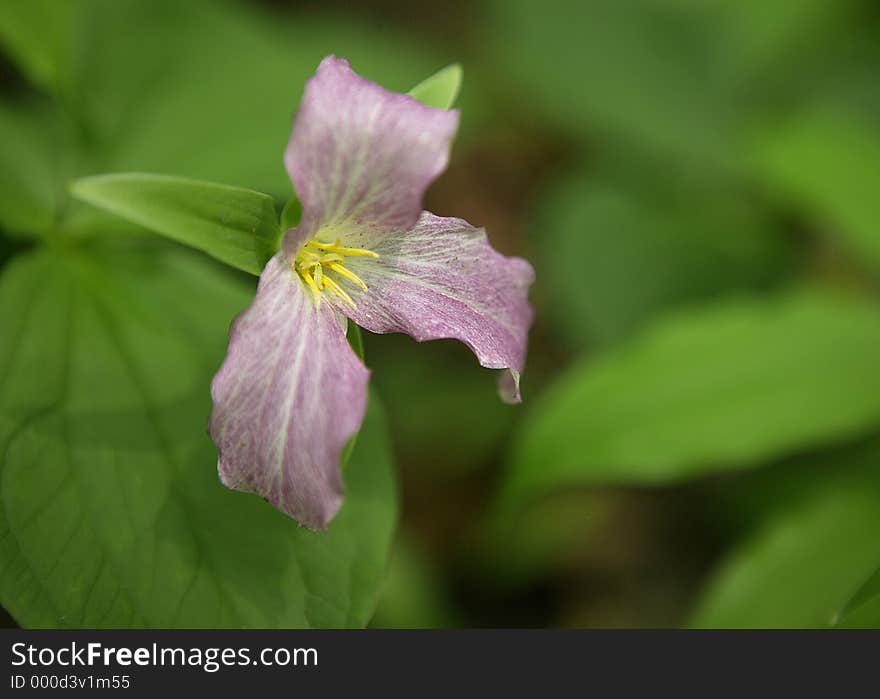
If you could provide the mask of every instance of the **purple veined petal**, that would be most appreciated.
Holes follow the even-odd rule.
[[[519,379],[525,360],[527,335],[534,314],[528,300],[528,292],[535,275],[531,267],[524,259],[506,257],[498,253],[489,245],[485,232],[460,219],[439,217],[424,211],[417,224],[409,230],[386,238],[374,249],[379,255],[378,259],[352,258],[347,264],[369,288],[366,292],[349,285],[356,307],[339,304],[339,310],[367,330],[378,333],[405,332],[419,341],[447,338],[457,339],[469,346],[484,367],[507,370],[498,384],[502,398],[510,402],[520,402]]]
[[[327,241],[340,237],[352,246],[370,248],[391,231],[409,228],[416,223],[422,208],[422,199],[428,186],[447,166],[451,142],[458,126],[459,111],[428,107],[407,95],[392,92],[356,74],[346,60],[330,56],[322,61],[313,77],[308,81],[285,155],[285,163],[303,207],[302,223],[288,235],[285,244],[288,253],[295,252],[299,245],[316,235]]]
[[[258,494],[305,526],[323,530],[342,504],[343,488],[339,466],[341,450],[360,425],[365,413],[369,372],[347,343],[339,318],[329,303],[316,304],[280,252],[268,262],[262,273],[254,302],[234,320],[226,359],[212,382],[213,409],[210,421],[210,433],[219,451],[218,469],[222,483],[231,488]]]

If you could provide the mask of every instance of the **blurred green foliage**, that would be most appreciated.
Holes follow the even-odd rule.
[[[880,190],[880,139],[877,128],[856,115],[827,111],[807,112],[779,129],[763,136],[755,151],[755,171],[758,178],[778,198],[800,208],[828,230],[836,231],[842,243],[851,249],[854,256],[865,264],[880,265],[880,235],[877,224],[877,194]]]
[[[800,459],[753,476],[732,499],[754,524],[744,540],[733,549],[712,576],[692,619],[694,625],[706,627],[816,627],[853,624],[850,610],[861,605],[855,595],[860,585],[876,568],[876,537],[880,500],[880,471],[877,467],[878,447],[876,439],[853,448]],[[870,597],[869,588],[863,594]]]
[[[456,0],[442,10],[389,0],[359,3],[102,0],[8,0],[0,6],[0,40],[7,59],[0,108],[0,252],[3,296],[0,353],[0,436],[4,446],[3,509],[25,541],[37,541],[41,519],[28,522],[39,485],[58,487],[61,532],[87,507],[102,546],[65,557],[38,545],[4,553],[2,600],[22,624],[52,625],[60,615],[35,612],[47,596],[73,626],[129,617],[107,602],[115,584],[143,600],[149,584],[125,582],[147,563],[119,565],[123,518],[143,516],[170,482],[206,490],[163,522],[188,512],[193,541],[204,536],[204,560],[182,539],[164,553],[172,574],[163,583],[188,624],[271,624],[360,624],[369,618],[391,536],[394,497],[380,429],[370,427],[348,465],[350,513],[344,510],[338,547],[352,567],[342,576],[327,550],[281,530],[260,502],[225,492],[217,483],[204,427],[208,379],[220,360],[227,323],[248,297],[242,280],[69,197],[65,187],[74,177],[137,170],[201,179],[270,194],[279,207],[292,196],[281,156],[304,81],[327,53],[348,57],[360,73],[401,92],[447,64],[462,63],[462,130],[449,171],[428,194],[428,209],[484,225],[498,250],[530,258],[538,275],[532,298],[537,312],[519,409],[496,404],[492,380],[463,348],[445,342],[417,348],[405,337],[365,336],[366,356],[386,405],[403,497],[402,524],[375,624],[389,626],[516,625],[880,626],[880,371],[880,203],[880,14],[873,0],[548,0]],[[141,440],[155,427],[133,387],[121,378],[53,413],[59,356],[72,316],[83,358],[73,375],[84,386],[107,384],[122,345],[138,353],[172,450],[199,449],[178,473]],[[221,528],[245,554],[247,539],[227,531],[250,514],[273,534],[232,572],[208,529]],[[81,450],[118,422],[131,477],[110,473],[111,444],[85,469]],[[230,601],[245,587],[259,590],[248,609],[217,603],[212,580],[230,574]],[[27,317],[47,333],[26,352],[10,353]],[[314,577],[291,583],[280,569],[300,554]],[[119,345],[94,316],[104,312],[129,344]],[[175,611],[159,607],[140,623],[172,623]],[[52,284],[17,283],[26,268]],[[75,299],[89,299],[80,315],[65,310]],[[326,589],[346,613],[314,595]],[[10,597],[10,585],[32,590],[29,597]]]
[[[843,628],[876,628],[880,614],[880,575],[880,571],[876,571],[856,594],[852,596],[836,621],[836,625]]]
[[[769,217],[740,194],[703,188],[684,192],[664,181],[659,187],[651,182],[625,183],[616,173],[599,182],[589,173],[571,174],[547,188],[543,194],[531,228],[538,264],[549,271],[543,282],[551,299],[547,309],[574,350],[593,343],[604,346],[623,339],[663,310],[731,292],[769,287],[780,277],[787,278],[789,247]]]
[[[803,291],[785,298],[724,302],[664,320],[636,341],[598,360],[575,365],[540,400],[513,447],[507,499],[532,496],[547,488],[581,482],[627,482],[654,483],[683,478],[725,467],[748,466],[786,452],[865,432],[880,421],[880,373],[875,371],[880,343],[880,306]]]

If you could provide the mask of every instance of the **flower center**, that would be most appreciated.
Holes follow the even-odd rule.
[[[316,304],[319,305],[324,291],[332,294],[355,309],[356,304],[348,293],[343,289],[342,284],[351,282],[366,292],[367,286],[357,275],[345,266],[346,257],[360,257],[379,258],[378,254],[370,250],[341,246],[338,239],[332,243],[325,243],[313,238],[303,246],[297,254],[294,263],[294,268],[313,294]]]

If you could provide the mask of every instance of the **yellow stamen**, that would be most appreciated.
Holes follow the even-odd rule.
[[[340,247],[335,250],[345,256],[361,257],[378,258],[379,256],[377,252],[359,248]]]
[[[356,307],[354,299],[339,283],[344,281],[352,283],[365,292],[368,288],[361,278],[345,266],[346,257],[379,258],[379,254],[366,249],[341,246],[338,238],[332,243],[323,242],[312,238],[297,253],[293,266],[311,292],[319,306],[324,291],[330,293],[352,307]],[[339,276],[334,278],[331,273]]]
[[[354,308],[356,308],[356,305],[351,297],[335,282],[330,277],[324,277],[324,287],[328,289]]]
[[[342,247],[338,238],[334,243],[325,243],[313,239],[306,245],[315,247],[322,250],[326,250],[346,256],[353,256],[379,258],[378,254],[372,251],[360,248]]]
[[[307,284],[312,292],[314,298],[317,305],[320,305],[321,296],[320,291],[315,281],[308,270],[300,269],[300,275]]]
[[[362,290],[366,291],[368,288],[367,286],[360,277],[343,266],[335,263],[330,263],[329,268],[358,285]]]

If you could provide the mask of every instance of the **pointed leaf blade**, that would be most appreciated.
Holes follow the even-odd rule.
[[[137,173],[120,173],[81,178],[72,183],[70,189],[75,197],[172,239],[202,251],[233,267],[258,275],[267,261],[276,251],[281,233],[271,196],[251,190],[172,176]]]
[[[423,81],[410,90],[409,94],[426,105],[441,109],[451,109],[460,91],[463,75],[462,67],[458,63],[449,65]]]

